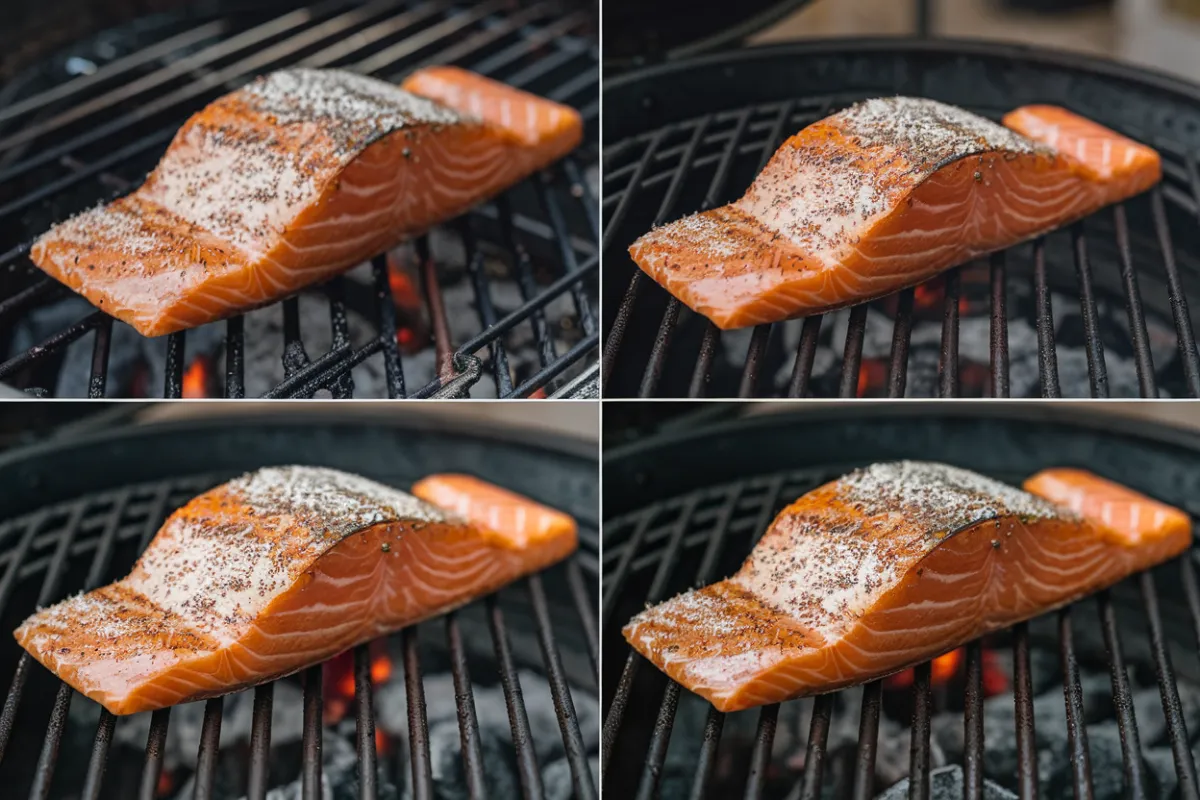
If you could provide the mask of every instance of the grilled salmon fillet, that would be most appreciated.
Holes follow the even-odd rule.
[[[261,469],[206,492],[171,515],[127,578],[36,612],[14,632],[19,645],[68,684],[118,716],[232,692],[290,674],[353,646],[456,607],[564,558],[576,548],[576,531],[569,519],[549,532],[539,525],[545,508],[512,494],[503,498],[505,525],[495,529],[371,480],[329,469],[294,466]],[[462,504],[480,519],[493,515],[486,497]],[[492,490],[478,482],[458,487],[462,495]],[[529,529],[510,512],[527,502]]]
[[[1005,116],[1003,126],[956,107],[926,99],[899,97],[868,100],[814,123],[784,142],[741,200],[658,227],[638,239],[628,250],[638,266],[679,300],[725,330],[805,316],[869,300],[921,282],[950,267],[1037,236],[1153,186],[1161,179],[1161,160],[1155,151],[1061,108],[1029,105]]]
[[[729,579],[678,596],[636,615],[622,632],[633,647],[680,684],[708,699],[720,711],[734,711],[859,684],[922,662],[983,635],[1066,604],[1185,551],[1191,541],[1190,519],[1182,512],[1079,470],[1049,470],[1029,480],[1029,493],[966,470],[940,464],[907,461],[872,465],[810,491],[781,512],[738,572]]]
[[[200,325],[261,306],[330,277],[494,195],[571,150],[583,135],[580,116],[571,109],[462,71],[433,70],[440,94],[453,101],[445,87],[461,83],[464,97],[480,97],[482,104],[507,103],[508,113],[483,117],[371,78],[339,70],[290,69],[270,74],[211,103],[183,125],[148,180],[132,194],[82,213],[52,228],[32,245],[31,258],[39,268],[146,336],[157,336]],[[407,83],[418,88],[433,80],[418,72]]]

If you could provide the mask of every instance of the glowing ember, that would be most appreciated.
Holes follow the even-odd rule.
[[[159,775],[156,787],[156,795],[159,797],[169,797],[174,791],[176,782],[172,771],[164,769]]]
[[[327,725],[335,724],[353,711],[356,689],[354,671],[354,651],[346,651],[329,660],[324,666],[324,720]],[[372,685],[377,686],[387,682],[392,677],[393,665],[382,640],[372,642],[368,649],[370,661],[369,669]]]
[[[429,337],[428,327],[425,321],[424,307],[418,279],[415,270],[407,265],[405,260],[399,252],[391,252],[387,257],[388,281],[397,314],[397,342],[403,352],[409,354],[418,352],[427,344]]]
[[[957,673],[964,658],[964,648],[959,648],[937,657],[931,661],[931,685],[936,686],[949,682]],[[884,679],[884,689],[903,689],[911,687],[915,680],[915,669],[909,668]]]
[[[182,397],[187,398],[205,398],[210,395],[211,377],[213,373],[213,363],[210,357],[203,355],[198,355],[184,373],[182,381]]]

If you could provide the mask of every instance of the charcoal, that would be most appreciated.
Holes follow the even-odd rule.
[[[564,758],[551,763],[543,770],[542,776],[545,800],[570,800],[575,796],[571,771],[569,762]],[[598,756],[592,756],[588,762],[592,781],[598,777],[600,768]],[[495,797],[504,797],[505,795],[497,793]],[[514,792],[513,797],[517,796]]]
[[[949,765],[932,770],[930,774],[930,800],[962,800],[965,796],[963,769],[958,765]],[[985,778],[983,796],[984,800],[1016,800],[1017,795]],[[906,778],[878,796],[876,800],[906,800],[909,796],[909,782]]]
[[[429,729],[430,754],[435,795],[440,800],[464,800],[469,797],[464,770],[460,730],[456,720],[440,722]],[[480,750],[487,789],[494,797],[516,797],[520,795],[513,749],[499,734],[495,728],[488,727],[480,730]]]

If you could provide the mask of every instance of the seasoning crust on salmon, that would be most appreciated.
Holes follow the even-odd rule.
[[[1031,105],[1008,114],[1001,125],[956,107],[923,98],[895,97],[868,100],[814,123],[785,141],[739,201],[660,226],[635,241],[628,251],[638,266],[675,297],[725,330],[814,314],[873,299],[919,283],[952,266],[1035,237],[1147,189],[1161,179],[1161,160],[1155,151],[1061,108]]]
[[[131,194],[82,213],[52,228],[32,245],[31,258],[39,268],[148,337],[198,326],[261,306],[337,274],[446,219],[462,213],[564,155],[581,141],[582,121],[574,110],[463,71],[440,79],[465,83],[474,95],[500,95],[511,105],[510,122],[475,117],[467,108],[424,97],[378,80],[344,71],[295,68],[272,73],[211,103],[185,123],[146,182]],[[421,84],[420,72],[408,84]]]
[[[1187,515],[1085,472],[1051,470],[1029,481],[1031,491],[1058,486],[1045,498],[959,468],[926,462],[895,462],[861,469],[803,495],[779,514],[739,571],[731,578],[675,597],[635,616],[622,631],[632,646],[681,685],[707,698],[720,711],[734,711],[854,685],[918,664],[981,636],[1064,605],[1186,550],[1192,539]],[[1069,491],[1079,495],[1072,507],[1057,504]]]
[[[294,466],[261,469],[202,494],[171,515],[125,579],[34,613],[14,632],[19,645],[68,684],[119,716],[236,691],[289,674],[358,644],[454,608],[564,558],[577,547],[574,524],[539,537],[523,529],[494,530],[395,489],[337,470]],[[527,500],[534,515],[544,508]]]

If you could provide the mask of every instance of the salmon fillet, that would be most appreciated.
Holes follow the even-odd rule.
[[[678,596],[636,615],[622,631],[632,646],[677,682],[708,699],[720,711],[734,711],[859,684],[920,663],[983,635],[1062,606],[1185,551],[1191,542],[1190,519],[1183,513],[1080,470],[1050,470],[1029,480],[1029,493],[966,470],[940,464],[907,461],[872,465],[810,491],[781,512],[738,572],[729,579]]]
[[[40,269],[146,336],[157,336],[201,325],[264,305],[339,273],[437,223],[460,214],[562,156],[581,140],[581,117],[571,109],[469,73],[434,70],[428,80],[419,72],[407,81],[411,86],[461,84],[465,96],[507,103],[519,117],[509,124],[506,115],[483,119],[375,79],[339,70],[292,69],[272,73],[209,104],[180,129],[160,162],[140,189],[111,203],[88,210],[52,228],[34,243],[30,257]]]
[[[658,227],[635,241],[628,251],[639,267],[680,301],[726,330],[805,316],[873,299],[921,282],[950,267],[1037,236],[1153,186],[1161,179],[1161,161],[1153,150],[1061,108],[1028,105],[1005,116],[1003,126],[956,107],[926,99],[899,97],[869,100],[814,123],[784,142],[741,200]]]
[[[573,522],[548,531],[536,524],[527,529],[513,518],[496,530],[374,481],[330,469],[294,466],[261,469],[200,495],[170,516],[127,578],[34,613],[14,633],[19,644],[69,685],[120,716],[241,690],[298,671],[356,645],[452,609],[569,555],[578,542]],[[472,514],[486,519],[492,515],[485,498],[469,504]],[[504,499],[505,514],[521,506],[522,498],[512,494]],[[462,495],[491,488],[478,482],[458,487]],[[525,500],[535,523],[547,509]]]

